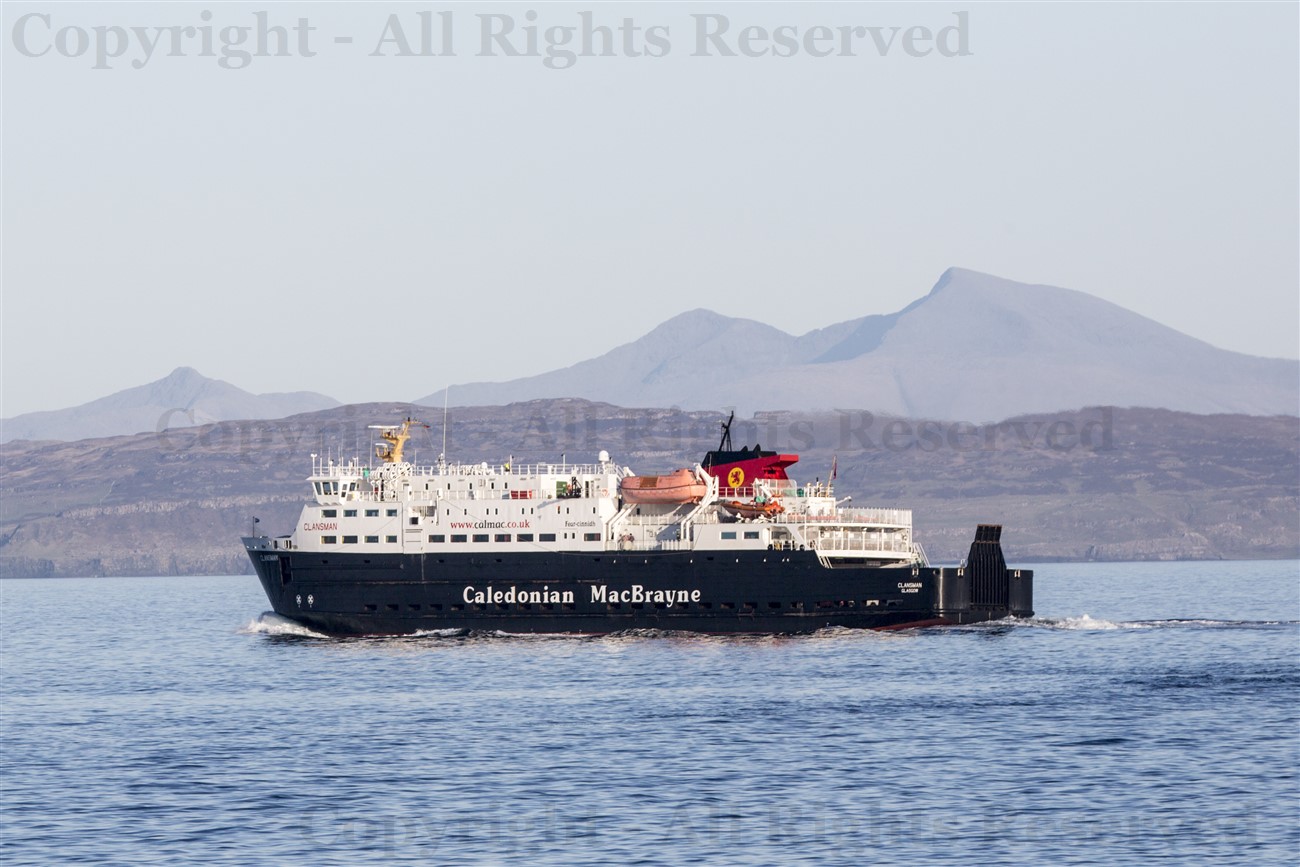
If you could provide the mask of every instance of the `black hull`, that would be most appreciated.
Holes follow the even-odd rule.
[[[527,553],[432,555],[322,553],[276,549],[267,538],[248,538],[244,542],[275,613],[328,635],[396,635],[444,629],[540,633],[602,634],[637,629],[678,630],[722,634],[745,633],[780,634],[805,633],[832,626],[878,629],[973,623],[1032,614],[1032,571],[1006,569],[996,538],[975,542],[967,568],[824,566],[814,551]]]

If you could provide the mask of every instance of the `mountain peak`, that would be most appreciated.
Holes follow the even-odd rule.
[[[79,406],[61,410],[28,413],[4,420],[0,440],[71,440],[134,433],[187,424],[239,419],[274,418],[337,406],[338,402],[326,396],[308,392],[253,395],[223,381],[205,377],[192,367],[180,366],[159,380],[123,390]]]
[[[566,368],[504,383],[473,383],[456,390],[483,405],[546,397],[578,397],[624,406],[736,407],[796,410],[832,407],[864,409],[913,417],[978,421],[1097,405],[1144,406],[1203,413],[1294,414],[1300,365],[1223,351],[1099,298],[1076,290],[1018,282],[954,265],[945,270],[931,290],[899,312],[837,323],[796,338],[767,324],[698,308],[678,314],[647,333],[603,355]],[[417,403],[440,401],[441,391]]]
[[[1022,285],[998,276],[970,269],[955,266],[951,266],[945,270],[928,294],[932,296],[949,289],[965,290],[987,288],[997,285]]]

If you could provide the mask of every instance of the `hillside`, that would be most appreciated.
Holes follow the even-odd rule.
[[[953,562],[964,554],[976,522],[1002,522],[1008,558],[1018,561],[1300,557],[1300,421],[1294,418],[1187,414],[1161,410],[1095,409],[1045,416],[1024,416],[981,427],[873,416],[866,413],[768,413],[735,422],[735,441],[801,453],[796,479],[827,478],[833,455],[838,455],[837,491],[860,505],[890,505],[914,508],[917,533],[934,562]],[[164,432],[59,443],[13,442],[0,447],[0,576],[244,573],[249,571],[239,540],[257,515],[262,532],[288,533],[304,501],[311,453],[363,453],[374,434],[365,426],[419,408],[376,405],[350,406],[273,421],[230,422]],[[688,465],[717,444],[719,413],[623,408],[574,399],[452,409],[447,453],[460,461],[592,457],[600,448],[642,473]],[[430,462],[442,448],[440,424],[413,440],[407,451],[416,462]]]
[[[279,418],[294,414],[338,406],[338,402],[324,395],[308,392],[252,394],[223,381],[207,378],[191,368],[181,367],[162,379],[67,409],[27,413],[0,421],[0,442],[15,440],[56,440],[67,441],[153,431],[238,419]]]
[[[769,325],[699,309],[671,318],[637,340],[571,367],[501,383],[472,383],[450,387],[453,402],[486,405],[545,398],[575,397],[627,406],[676,406],[692,409],[733,405],[746,412],[778,408],[809,411],[848,407],[910,417],[981,421],[1100,405],[1155,407],[1195,413],[1300,414],[1300,362],[1256,357],[1222,350],[1101,299],[1069,289],[1024,284],[954,267],[946,272],[928,294],[898,313],[853,319],[796,337]],[[441,406],[442,391],[417,399],[418,404]]]

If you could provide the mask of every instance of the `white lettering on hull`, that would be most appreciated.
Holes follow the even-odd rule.
[[[596,603],[644,603],[663,604],[671,608],[674,604],[698,603],[701,598],[701,590],[663,590],[647,589],[640,585],[634,585],[627,589],[611,589],[604,585],[592,585],[591,590],[591,602]]]
[[[521,590],[512,585],[508,590],[497,590],[490,585],[483,590],[479,590],[472,586],[466,586],[461,596],[466,604],[573,604],[575,600],[573,591],[555,591],[545,585],[539,590]]]

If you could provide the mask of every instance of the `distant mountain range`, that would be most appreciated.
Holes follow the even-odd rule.
[[[130,389],[69,409],[27,413],[0,421],[0,443],[15,440],[74,440],[162,430],[236,419],[271,419],[339,406],[339,402],[327,396],[310,392],[251,394],[223,381],[206,378],[190,367],[180,367],[163,379]]]
[[[929,294],[896,313],[849,320],[796,337],[762,323],[698,309],[672,318],[637,340],[570,367],[512,381],[451,386],[451,401],[458,405],[496,405],[541,398],[575,397],[626,406],[807,410],[853,408],[910,417],[987,421],[1028,413],[1054,412],[1096,405],[1157,407],[1195,413],[1300,414],[1300,361],[1256,357],[1219,349],[1106,301],[1074,290],[1020,283],[954,267],[945,272]],[[416,400],[419,404],[441,406],[442,390]]]
[[[1015,282],[954,267],[945,272],[929,293],[895,314],[863,316],[794,337],[770,325],[700,309],[674,316],[638,339],[573,366],[511,381],[450,386],[450,400],[456,406],[494,406],[539,399],[575,398],[625,406],[804,411],[859,409],[902,417],[984,422],[1027,414],[1071,411],[1090,406],[1149,407],[1204,414],[1300,415],[1300,361],[1261,358],[1219,349],[1113,304],[1074,290]],[[163,379],[69,409],[29,413],[0,421],[0,440],[76,440],[243,419],[270,419],[339,406],[335,399],[309,391],[255,395],[182,366]],[[442,408],[443,390],[418,398],[417,404]]]

